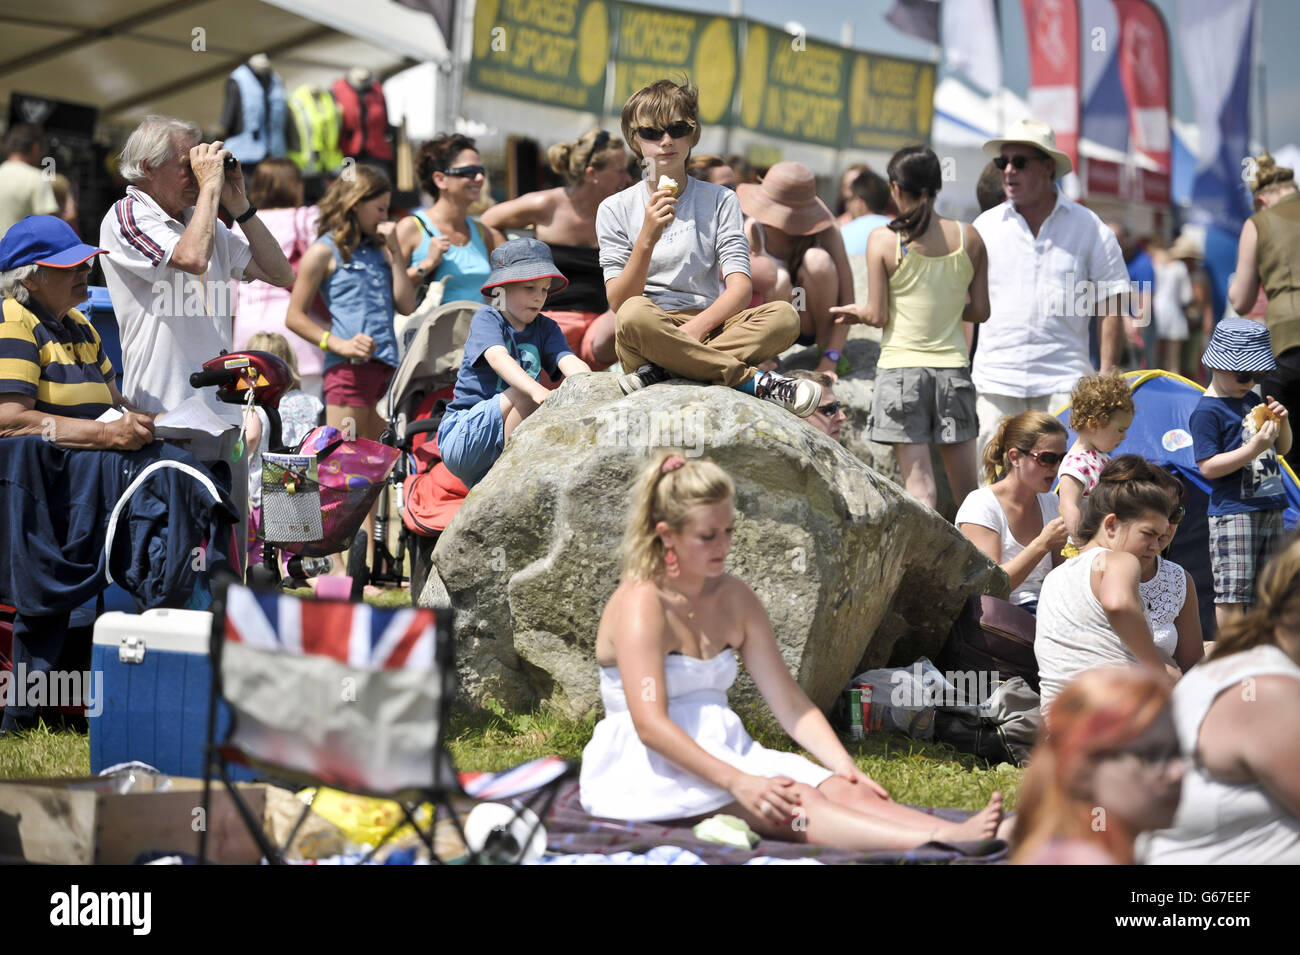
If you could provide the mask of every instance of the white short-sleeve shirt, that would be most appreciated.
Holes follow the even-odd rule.
[[[1107,298],[1130,290],[1129,275],[1116,237],[1095,213],[1058,193],[1056,204],[1035,236],[1010,200],[981,214],[974,223],[987,249],[990,317],[981,327],[971,377],[979,393],[1025,398],[1071,392],[1079,377],[1093,373],[1089,355],[1089,324]]]
[[[954,522],[958,527],[963,524],[971,524],[990,529],[998,533],[1001,543],[1001,563],[1005,563],[1023,551],[1024,547],[1013,535],[1002,507],[991,487],[985,486],[970,493],[960,507]],[[1037,601],[1043,580],[1052,569],[1051,554],[1044,556],[1020,585],[1010,593],[1010,602],[1017,605]],[[1059,515],[1059,498],[1050,492],[1037,494],[1044,527]]]
[[[127,400],[151,414],[171,410],[196,393],[202,395],[226,421],[240,422],[240,408],[216,401],[216,388],[192,389],[189,375],[201,368],[203,362],[232,347],[232,316],[238,281],[252,256],[247,242],[217,221],[211,257],[205,275],[192,275],[170,265],[171,255],[194,209],[185,210],[183,221],[168,216],[148,194],[130,185],[124,198],[111,207],[102,221],[99,244],[110,253],[101,260],[121,335],[123,375],[121,391]]]

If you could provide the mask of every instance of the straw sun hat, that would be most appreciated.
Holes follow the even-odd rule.
[[[736,187],[742,211],[764,225],[779,229],[790,235],[806,236],[823,230],[834,224],[834,218],[827,206],[817,197],[815,175],[807,166],[793,161],[784,161],[773,165],[761,185],[741,184]]]
[[[1072,163],[1068,155],[1056,148],[1056,141],[1054,132],[1048,124],[1030,119],[1022,119],[1012,124],[1005,136],[987,141],[983,147],[984,154],[992,158],[1000,157],[1002,147],[1007,144],[1019,144],[1032,146],[1052,157],[1055,162],[1055,178],[1062,178],[1073,170]]]

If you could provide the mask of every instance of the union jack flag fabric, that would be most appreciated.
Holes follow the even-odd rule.
[[[226,590],[225,641],[285,654],[324,656],[356,668],[371,670],[433,670],[437,623],[434,610],[406,608],[388,610],[363,604],[321,600],[305,600],[293,596],[258,592],[234,583]]]

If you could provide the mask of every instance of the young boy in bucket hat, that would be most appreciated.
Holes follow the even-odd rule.
[[[1211,560],[1215,590],[1216,617],[1220,625],[1255,602],[1255,583],[1258,571],[1264,566],[1284,534],[1283,513],[1287,502],[1278,458],[1291,448],[1292,436],[1287,410],[1269,395],[1262,401],[1251,388],[1275,367],[1267,326],[1245,318],[1226,318],[1219,323],[1202,359],[1214,379],[1191,415],[1190,427],[1197,466],[1211,484],[1209,515]]]
[[[492,271],[481,292],[494,298],[493,305],[482,308],[473,316],[452,401],[448,406],[438,431],[438,449],[448,469],[470,488],[483,478],[500,454],[513,430],[544,402],[550,391],[537,379],[544,368],[551,377],[592,371],[588,365],[571,352],[557,323],[540,312],[549,293],[566,287],[567,279],[556,269],[548,246],[533,238],[518,238],[502,244],[491,252]]]

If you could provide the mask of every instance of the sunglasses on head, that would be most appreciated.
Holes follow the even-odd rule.
[[[1033,159],[1038,158],[1022,155],[1016,155],[1011,157],[999,156],[993,159],[993,163],[998,170],[1005,170],[1009,164],[1016,170],[1023,170]]]
[[[1047,451],[1033,451],[1025,449],[1018,449],[1024,454],[1032,458],[1040,465],[1047,468],[1053,467],[1059,464],[1064,458],[1064,454]]]
[[[636,127],[635,133],[639,139],[650,141],[657,141],[661,139],[666,131],[674,140],[688,137],[695,128],[691,123],[684,121],[676,121],[663,128],[648,126]]]
[[[444,175],[472,179],[476,178],[481,175],[485,176],[486,170],[484,166],[480,165],[467,165],[448,168],[443,171]]]
[[[1168,515],[1168,521],[1170,524],[1177,525],[1184,519],[1186,512],[1184,505],[1179,505]]]
[[[608,143],[611,137],[608,131],[601,130],[593,141],[593,145],[588,153],[586,158],[581,167],[583,169],[590,165],[593,157],[598,152]]]
[[[842,409],[842,404],[838,401],[833,401],[826,404],[818,406],[816,410],[820,413],[828,417],[832,417],[838,414]]]

